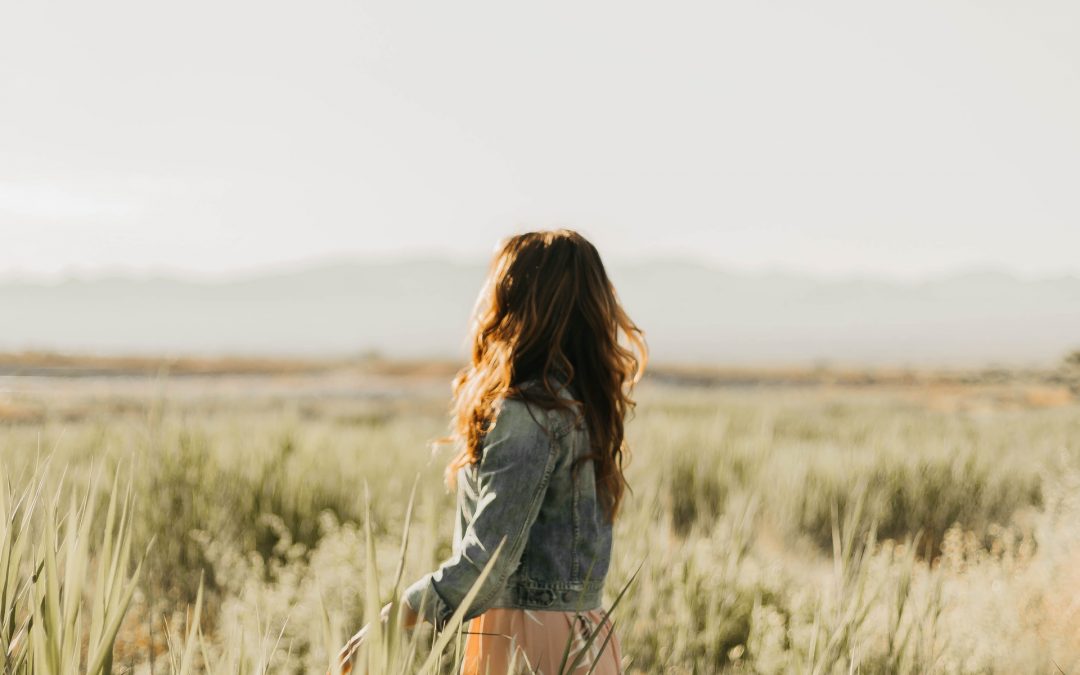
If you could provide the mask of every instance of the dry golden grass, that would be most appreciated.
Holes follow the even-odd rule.
[[[632,495],[619,526],[610,587],[617,590],[643,565],[615,617],[631,672],[890,673],[1045,673],[1080,670],[1080,557],[1080,406],[1059,387],[1024,376],[825,376],[819,372],[716,370],[694,379],[683,369],[657,369],[642,383],[636,416],[630,423]],[[406,578],[426,571],[448,552],[452,499],[441,486],[442,457],[432,459],[425,442],[443,431],[452,365],[413,363],[252,374],[169,378],[11,378],[1,409],[13,411],[0,425],[0,459],[15,482],[40,455],[52,454],[54,465],[68,467],[68,485],[82,487],[91,467],[131,462],[135,472],[132,532],[137,549],[158,536],[116,643],[117,665],[146,673],[152,652],[159,672],[174,672],[187,645],[185,614],[203,591],[200,622],[203,632],[190,673],[216,663],[216,672],[312,672],[327,667],[334,643],[357,629],[372,598],[364,577],[394,578],[406,501],[416,474],[420,485]],[[363,486],[371,488],[373,563],[367,562]],[[393,595],[385,582],[377,593],[380,604]]]

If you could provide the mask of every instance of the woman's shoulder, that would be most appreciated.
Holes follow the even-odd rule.
[[[551,411],[525,396],[505,396],[497,405],[492,432],[499,429],[502,434],[511,433],[520,433],[539,430],[550,430],[552,426],[552,420]]]
[[[489,463],[489,456],[497,455],[502,458],[499,463],[526,460],[531,461],[540,454],[554,451],[562,445],[559,441],[562,432],[557,421],[552,416],[550,411],[521,398],[507,396],[498,402],[492,424],[482,438],[482,465]]]
[[[580,404],[572,388],[559,379],[549,379],[550,387],[546,388],[538,377],[520,383],[514,395],[506,397],[503,403],[504,408],[509,407],[509,416],[527,418],[560,436],[566,434],[570,429],[572,421],[576,418]],[[553,391],[557,400],[550,400]]]

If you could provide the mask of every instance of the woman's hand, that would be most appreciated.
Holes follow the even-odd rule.
[[[339,652],[337,658],[338,672],[342,675],[347,675],[351,673],[356,662],[359,647],[365,642],[370,628],[370,624],[366,624],[355,634],[351,637]],[[336,675],[332,669],[327,671],[327,675]]]
[[[352,672],[355,665],[360,646],[366,641],[371,630],[371,623],[363,626],[357,633],[352,636],[338,654],[337,661],[341,675],[347,675]],[[418,614],[405,602],[399,602],[399,609],[401,616],[401,624],[403,628],[410,629],[414,627],[418,620]],[[380,612],[380,622],[385,626],[389,621],[394,603],[387,603]],[[333,674],[328,671],[328,675]]]
[[[399,602],[399,610],[401,617],[401,623],[404,628],[409,629],[413,629],[419,620],[418,613],[406,602],[403,600]],[[387,611],[385,607],[383,611]]]

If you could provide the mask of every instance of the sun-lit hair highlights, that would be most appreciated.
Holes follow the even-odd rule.
[[[635,404],[631,396],[633,385],[641,379],[648,357],[644,335],[623,310],[596,248],[576,231],[564,229],[520,234],[504,240],[495,253],[474,308],[470,332],[471,362],[454,377],[450,435],[439,441],[453,443],[459,451],[446,468],[447,483],[453,487],[458,469],[480,460],[483,439],[503,398],[520,398],[545,408],[576,407],[588,430],[592,451],[577,461],[592,459],[599,496],[609,518],[614,520],[626,487],[623,466],[629,452],[624,436],[624,420]],[[575,402],[559,398],[552,377],[562,377],[576,394]],[[544,387],[520,388],[528,380],[539,380]]]

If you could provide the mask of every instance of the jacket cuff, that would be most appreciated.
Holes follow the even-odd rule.
[[[433,574],[427,574],[407,588],[402,595],[403,601],[423,619],[434,625],[440,631],[449,620],[454,611],[438,592],[433,581]]]

